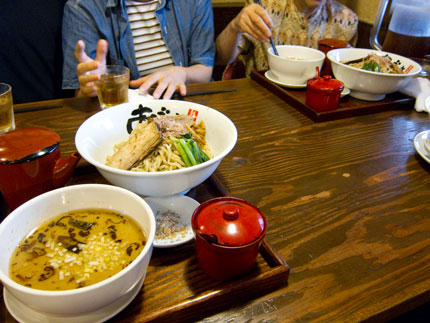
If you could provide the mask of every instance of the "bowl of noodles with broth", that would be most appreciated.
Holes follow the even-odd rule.
[[[335,78],[343,82],[346,88],[351,90],[350,95],[355,98],[364,100],[373,101],[383,100],[387,94],[395,92],[399,90],[407,84],[411,78],[420,73],[421,67],[418,63],[408,58],[392,53],[369,49],[359,48],[342,48],[332,50],[327,53],[327,57],[331,63],[332,71]]]
[[[237,139],[237,131],[233,122],[223,114],[216,110],[200,104],[185,101],[171,100],[147,100],[138,102],[122,104],[99,112],[86,120],[79,128],[74,139],[77,149],[83,158],[96,167],[103,177],[110,183],[127,189],[142,196],[166,196],[186,192],[206,180],[215,170],[223,159],[235,146]]]

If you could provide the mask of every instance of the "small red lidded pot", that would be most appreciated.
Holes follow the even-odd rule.
[[[229,197],[221,197],[208,200],[197,207],[192,216],[192,226],[195,236],[195,245],[197,256],[201,269],[210,276],[215,279],[221,281],[232,279],[246,273],[252,268],[254,264],[267,229],[267,222],[265,216],[259,209],[248,202],[237,198]]]
[[[63,187],[72,175],[78,162],[82,157],[76,152],[61,159],[60,146],[60,137],[56,132],[41,128],[23,128],[7,132],[0,135],[0,190],[10,210],[12,210],[36,196],[56,188]]]
[[[338,106],[341,94],[344,88],[344,83],[336,79],[332,79],[330,75],[325,75],[322,77],[312,78],[307,81],[306,100],[306,104],[314,110],[320,112],[335,110]]]

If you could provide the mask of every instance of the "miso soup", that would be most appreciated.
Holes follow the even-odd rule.
[[[48,221],[37,228],[24,239],[13,253],[10,264],[10,276],[13,281],[28,287],[44,290],[69,290],[91,285],[113,276],[127,266],[139,255],[146,243],[146,237],[136,222],[131,218],[111,210],[101,209],[81,209],[62,214]]]

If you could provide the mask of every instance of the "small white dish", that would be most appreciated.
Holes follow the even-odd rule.
[[[11,315],[19,322],[32,323],[39,323],[43,322],[50,323],[92,323],[103,322],[113,317],[125,308],[136,296],[142,287],[144,280],[143,278],[131,290],[113,303],[103,308],[96,311],[76,316],[58,316],[37,311],[33,309],[13,296],[6,288],[3,288],[3,296],[6,307]]]
[[[417,134],[414,139],[414,146],[419,155],[426,161],[430,164],[430,130],[426,130]]]
[[[343,91],[342,91],[340,96],[343,97],[350,94],[350,92],[351,92],[349,88],[344,87]]]
[[[154,240],[154,247],[163,248],[168,248],[177,246],[186,243],[194,238],[194,234],[191,225],[191,218],[194,211],[199,205],[197,201],[187,196],[181,195],[170,195],[172,196],[158,197],[145,197],[144,199],[152,209],[157,223],[156,236]],[[177,222],[176,227],[185,229],[181,232],[177,232],[173,236],[164,238],[157,238],[157,233],[159,232],[160,214],[164,214],[168,211],[173,212],[177,214]]]
[[[290,88],[306,88],[306,84],[291,84],[285,83],[279,80],[271,71],[272,70],[269,70],[265,72],[265,77],[271,81],[279,85]]]

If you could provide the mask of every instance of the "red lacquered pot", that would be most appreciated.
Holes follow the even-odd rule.
[[[8,132],[0,135],[0,190],[10,210],[14,209],[31,198],[48,191],[63,186],[72,175],[76,165],[81,158],[78,153],[74,153],[67,157],[61,158],[59,143],[60,143],[60,136],[55,132],[41,128],[26,128]]]
[[[197,256],[201,269],[210,276],[217,280],[223,281],[235,278],[251,270],[254,264],[267,229],[267,222],[263,213],[256,207],[245,201],[236,198],[228,197],[222,197],[209,200],[201,204],[194,212],[192,218],[192,227],[195,234],[195,244]]]
[[[318,49],[326,54],[332,49],[353,47],[348,43],[348,42],[340,40],[334,39],[323,39],[318,41]],[[326,55],[321,71],[321,75],[332,75],[331,64],[329,60]]]
[[[325,76],[318,78],[309,79],[307,82],[306,99],[306,104],[314,110],[318,112],[330,111],[336,109],[339,103],[341,93],[344,88],[344,83],[336,79],[332,79],[330,75],[325,75]]]

